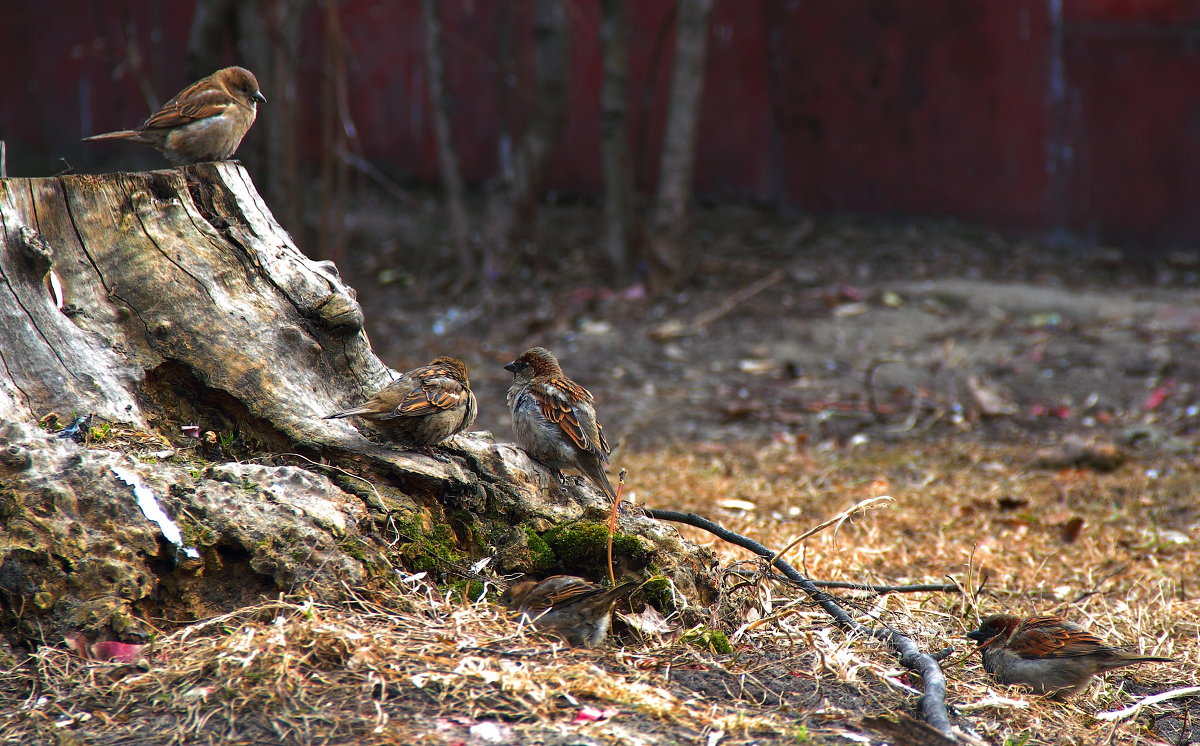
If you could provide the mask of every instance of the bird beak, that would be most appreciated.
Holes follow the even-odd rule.
[[[516,368],[516,362],[512,362],[505,365],[504,369],[510,372],[515,372]]]
[[[985,646],[995,639],[998,635],[987,636],[980,628],[967,633],[966,633],[965,637],[976,642],[981,647]]]
[[[264,95],[260,91],[256,91],[251,97],[253,99],[261,103],[266,103],[267,101]]]

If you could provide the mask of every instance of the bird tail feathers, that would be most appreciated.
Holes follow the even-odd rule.
[[[583,464],[581,469],[589,479],[598,487],[612,500],[616,501],[616,492],[609,479],[603,464],[599,459],[589,459]]]
[[[123,130],[99,134],[83,138],[82,141],[87,142],[94,141],[124,139],[138,140],[143,136],[141,132],[133,130]]]
[[[323,416],[323,419],[338,419],[353,416],[371,413],[373,410],[363,407],[359,407],[333,413]]]

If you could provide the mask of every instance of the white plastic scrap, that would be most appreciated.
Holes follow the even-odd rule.
[[[199,553],[195,548],[183,546],[183,541],[181,531],[177,524],[167,515],[160,505],[151,489],[144,484],[136,473],[118,466],[113,466],[112,470],[116,477],[132,487],[139,507],[147,519],[158,524],[163,535],[166,539],[177,547],[189,558],[199,558]]]

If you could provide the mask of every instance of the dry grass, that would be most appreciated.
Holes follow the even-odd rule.
[[[1,674],[0,743],[119,744],[230,743],[340,744],[476,743],[490,732],[508,743],[707,743],[719,731],[719,743],[838,743],[860,715],[912,711],[915,685],[877,641],[847,639],[789,586],[755,574],[727,576],[727,593],[709,618],[732,634],[738,652],[721,657],[674,638],[632,633],[602,653],[573,650],[521,628],[494,604],[436,590],[421,580],[398,578],[380,590],[350,592],[342,605],[281,598],[156,638],[143,665],[121,665],[83,660],[63,648],[43,647],[30,665]],[[955,580],[970,593],[897,594],[881,597],[845,592],[860,619],[885,618],[931,652],[953,644],[959,650],[944,661],[950,701],[968,730],[997,744],[1161,744],[1148,727],[1158,717],[1160,733],[1196,730],[1177,716],[1181,707],[1197,713],[1197,698],[1162,703],[1125,722],[1100,722],[1094,715],[1128,705],[1139,695],[1195,683],[1200,660],[1200,607],[1194,587],[1200,555],[1197,467],[1184,461],[1130,463],[1114,473],[1030,471],[1026,450],[969,443],[862,447],[814,452],[782,439],[762,448],[693,447],[623,458],[637,502],[696,510],[775,549],[862,499],[890,494],[892,503],[806,538],[786,558],[813,578],[896,584]],[[991,686],[963,635],[977,614],[1000,610],[1062,613],[1114,642],[1178,659],[1173,663],[1117,672],[1066,705]],[[681,529],[697,542],[711,544],[731,566],[753,567],[746,554],[694,529]],[[618,716],[599,722],[571,723],[584,704],[618,710]]]
[[[595,735],[637,723],[640,731],[670,728],[689,730],[698,738],[710,730],[780,733],[791,726],[785,718],[741,713],[737,707],[673,692],[653,681],[658,670],[699,653],[665,649],[608,660],[529,632],[489,601],[471,603],[456,592],[444,596],[420,579],[409,579],[370,600],[359,594],[337,605],[287,599],[260,604],[162,636],[146,649],[143,664],[121,665],[85,660],[60,647],[43,647],[28,666],[0,675],[0,692],[24,691],[24,702],[0,712],[0,742],[138,744],[207,743],[365,744],[456,743],[482,722],[501,720],[500,733],[520,734],[524,723],[540,734],[588,731]],[[570,724],[585,703],[619,708],[624,717],[613,724]]]
[[[1200,468],[1184,459],[1132,462],[1112,473],[1030,471],[1031,450],[969,442],[890,446],[867,446],[813,453],[784,438],[759,449],[741,446],[680,449],[671,455],[649,454],[627,457],[634,499],[649,506],[692,509],[771,547],[782,547],[817,522],[864,498],[885,494],[895,498],[891,506],[810,538],[787,558],[813,578],[890,584],[934,582],[950,577],[969,590],[969,594],[896,594],[871,602],[875,610],[931,652],[952,645],[959,650],[942,663],[949,681],[949,700],[986,739],[999,743],[1156,743],[1144,727],[1156,717],[1188,708],[1200,716],[1198,698],[1169,702],[1130,723],[1100,723],[1092,715],[1127,705],[1135,698],[1121,684],[1136,681],[1138,695],[1195,684],[1200,663],[1200,600],[1197,596],[1200,561]],[[1114,644],[1176,658],[1176,662],[1119,671],[1065,705],[991,686],[964,632],[974,627],[975,615],[1001,611],[1060,614],[1087,626]],[[701,531],[685,527],[684,534],[729,558],[746,556]],[[720,507],[730,499],[755,505],[753,510]],[[1072,537],[1073,519],[1083,519],[1082,528]]]

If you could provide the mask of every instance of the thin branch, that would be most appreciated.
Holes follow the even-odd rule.
[[[740,305],[785,278],[786,274],[783,269],[776,269],[758,280],[737,290],[716,306],[708,311],[698,314],[691,326],[698,330],[703,328],[726,315]]]
[[[824,588],[869,591],[880,594],[891,593],[942,592],[961,593],[961,589],[954,583],[937,583],[898,585],[882,585],[850,582],[846,581],[832,581],[812,580],[813,585],[819,588]]]
[[[775,559],[773,565],[798,586],[827,612],[842,629],[886,641],[898,654],[901,665],[921,676],[924,683],[924,692],[919,700],[920,710],[925,721],[946,735],[953,737],[953,731],[945,701],[946,681],[938,663],[933,656],[923,652],[911,638],[886,625],[880,629],[872,629],[856,621],[830,596],[820,590],[818,586],[782,559]],[[658,509],[646,509],[645,514],[651,518],[682,523],[703,529],[734,545],[742,547],[766,559],[774,558],[776,553],[754,540],[727,529],[712,521],[692,513]]]
[[[829,527],[836,525],[838,528],[855,513],[861,511],[876,507],[878,503],[894,501],[890,496],[878,496],[865,499],[838,514],[807,530],[790,542],[774,556],[769,558],[771,563],[785,555],[793,548],[804,540]]]

